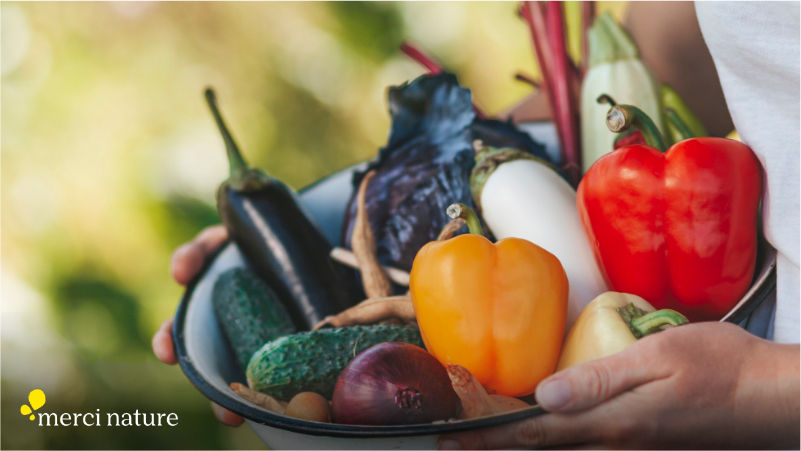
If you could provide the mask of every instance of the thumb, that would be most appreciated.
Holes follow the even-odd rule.
[[[611,356],[587,362],[564,370],[551,376],[540,383],[536,390],[536,401],[548,412],[570,412],[583,410],[597,405],[617,395],[658,377],[653,368],[643,361],[636,349],[630,348]]]

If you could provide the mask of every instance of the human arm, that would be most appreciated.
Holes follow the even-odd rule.
[[[227,233],[222,224],[206,228],[192,241],[181,246],[173,253],[170,264],[170,272],[173,278],[181,285],[186,285],[201,269],[207,257],[213,253],[227,238]],[[171,317],[164,321],[152,338],[152,348],[155,355],[160,361],[169,364],[177,364],[172,337],[173,318]],[[237,426],[243,423],[243,418],[212,402],[212,409],[216,418],[224,424],[231,426]]]
[[[674,328],[642,339],[620,353],[570,368],[548,378],[538,386],[536,396],[543,407],[551,413],[515,423],[441,438],[440,445],[443,449],[545,447],[565,445],[649,448],[798,448],[799,441],[799,346],[778,344],[760,339],[733,325],[722,323],[698,323]]]

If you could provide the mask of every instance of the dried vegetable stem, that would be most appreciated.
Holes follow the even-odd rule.
[[[340,263],[359,270],[359,265],[354,253],[347,249],[339,247],[334,247],[331,251],[330,255],[332,259]],[[409,286],[409,274],[408,272],[398,268],[381,265],[381,267],[392,282],[402,286]]]
[[[437,238],[438,241],[441,241],[449,239],[453,237],[457,231],[466,225],[466,221],[461,218],[456,218],[450,220],[443,228]]]
[[[372,324],[381,321],[391,319],[397,319],[407,322],[417,321],[409,294],[401,296],[393,296],[368,299],[336,315],[330,316],[326,318],[315,326],[312,330],[317,330],[325,326],[342,327],[365,324]]]
[[[353,252],[358,262],[359,267],[365,292],[369,298],[385,297],[391,295],[391,287],[389,279],[377,260],[375,239],[369,223],[365,201],[365,193],[370,181],[375,176],[375,171],[370,171],[364,177],[360,184],[357,196],[357,210],[351,242]]]
[[[459,365],[448,364],[447,371],[452,383],[453,388],[457,395],[461,399],[462,409],[461,418],[468,419],[491,415],[496,412],[495,406],[486,390],[474,376],[465,368]]]
[[[281,414],[284,414],[286,407],[286,403],[281,402],[266,394],[254,390],[240,383],[234,382],[229,385],[232,391],[242,398],[250,402],[273,412]]]
[[[528,403],[513,397],[496,394],[489,394],[477,379],[463,366],[448,364],[447,369],[454,390],[461,401],[462,407],[461,419],[467,419],[488,416],[510,411],[531,407]]]

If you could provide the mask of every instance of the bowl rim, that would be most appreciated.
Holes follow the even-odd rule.
[[[208,258],[201,270],[187,286],[176,311],[172,332],[175,350],[179,365],[189,380],[201,393],[212,401],[231,411],[257,423],[279,428],[294,432],[320,436],[356,438],[373,438],[396,437],[439,434],[469,430],[499,425],[524,419],[546,413],[543,409],[537,405],[503,414],[465,420],[406,425],[385,425],[377,426],[314,422],[286,416],[248,405],[244,401],[221,391],[206,381],[189,356],[184,338],[184,328],[187,311],[196,286],[203,278],[220,253],[232,243],[229,239]]]

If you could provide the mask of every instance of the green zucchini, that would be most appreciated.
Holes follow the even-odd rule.
[[[254,354],[246,370],[247,381],[251,388],[270,395],[281,400],[289,400],[297,393],[305,391],[317,392],[330,400],[339,374],[355,355],[374,345],[385,342],[404,342],[424,347],[417,326],[402,326],[372,325],[324,329],[281,337],[266,344]]]
[[[245,268],[233,268],[221,274],[213,286],[212,301],[216,317],[241,367],[245,369],[252,355],[266,342],[296,331],[288,312],[272,290],[255,273]]]

